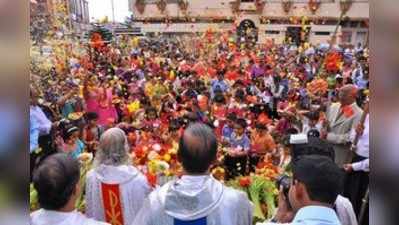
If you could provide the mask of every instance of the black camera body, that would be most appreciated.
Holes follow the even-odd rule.
[[[284,174],[279,176],[278,176],[276,180],[276,185],[279,190],[281,186],[283,190],[284,195],[288,201],[288,194],[291,184],[291,179],[288,175]]]

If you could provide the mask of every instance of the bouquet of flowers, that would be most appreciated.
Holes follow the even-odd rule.
[[[328,72],[336,73],[341,69],[342,61],[342,56],[337,52],[331,52],[327,54],[325,61],[325,67]]]
[[[248,196],[254,205],[254,209],[253,214],[254,218],[254,222],[259,222],[272,217],[276,209],[276,196],[278,195],[278,191],[273,181],[265,177],[257,175],[253,175],[249,176],[243,177],[238,177],[234,180],[230,181],[226,184],[236,189],[244,191]]]
[[[319,79],[314,79],[314,80],[307,84],[307,88],[308,92],[312,94],[313,95],[322,95],[326,93],[328,89],[328,84],[324,79],[318,78]]]

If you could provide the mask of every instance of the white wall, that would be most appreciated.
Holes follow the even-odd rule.
[[[262,13],[258,13],[253,10],[254,8],[252,3],[241,3],[241,9],[246,11],[241,13],[237,18],[238,23],[245,19],[251,19],[259,29],[259,41],[262,42],[267,38],[274,38],[276,43],[281,43],[284,39],[287,26],[296,26],[291,24],[260,24],[260,16],[268,18],[282,18],[286,19],[292,16],[298,17],[303,16],[310,18],[316,18],[335,19],[339,18],[341,12],[339,0],[329,3],[322,3],[317,12],[313,15],[307,7],[307,3],[295,3],[288,14],[283,11],[281,1],[275,0],[268,0]],[[188,14],[190,18],[200,17],[203,18],[224,18],[233,20],[235,17],[231,11],[230,2],[233,0],[189,0]],[[215,30],[222,30],[231,29],[233,24],[229,23],[221,24],[196,22],[193,18],[191,23],[173,23],[169,25],[163,24],[156,24],[146,23],[148,24],[136,23],[135,26],[141,27],[143,32],[202,32],[211,27]],[[164,13],[160,12],[155,4],[147,4],[143,14],[138,13],[135,6],[135,0],[130,0],[129,6],[132,11],[136,19],[155,18],[164,18],[167,16],[173,18],[185,16],[176,3],[169,3]],[[309,37],[310,42],[314,43],[323,42],[330,40],[336,25],[313,25],[310,32]],[[352,6],[346,15],[351,19],[369,19],[369,2],[366,0],[354,0]],[[367,31],[367,29],[359,28],[349,28],[353,30],[352,43],[356,43],[358,31]],[[266,30],[279,30],[280,34],[265,34]],[[326,32],[330,32],[330,35],[317,35],[314,33],[319,31]],[[340,30],[337,31],[339,36]]]
[[[339,0],[335,0],[335,2],[327,3],[322,3],[322,4],[314,16],[307,8],[307,3],[295,3],[287,15],[283,10],[281,2],[282,1],[268,0],[261,15],[264,16],[276,17],[297,16],[301,16],[305,15],[312,18],[313,16],[320,17],[320,16],[334,18],[338,18],[340,14],[340,5]],[[188,15],[192,17],[235,17],[231,11],[230,4],[231,0],[189,0]],[[157,8],[156,4],[147,4],[144,14],[140,15],[137,11],[134,5],[136,0],[129,0],[129,7],[137,18],[156,17],[164,17],[167,15],[171,17],[175,17],[184,16],[176,3],[170,3],[167,5],[165,13],[162,14]],[[348,17],[357,19],[364,18],[369,18],[369,4],[368,0],[355,0],[347,14]],[[241,3],[241,9],[248,9],[254,7],[249,7],[252,3]]]

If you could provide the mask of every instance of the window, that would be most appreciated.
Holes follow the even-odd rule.
[[[343,43],[351,43],[352,41],[352,32],[350,31],[343,31],[342,34],[342,38],[341,38]]]
[[[359,31],[361,32],[357,32],[356,37],[356,44],[359,43],[363,44],[362,45],[366,42],[367,36],[367,32],[363,31]]]
[[[266,30],[265,33],[268,34],[272,34],[277,35],[275,34],[280,34],[280,31],[272,30]]]
[[[318,31],[320,32],[315,32],[315,35],[326,36],[330,35],[330,32]]]
[[[350,23],[350,27],[354,28],[358,27],[359,23],[358,21],[351,21]]]

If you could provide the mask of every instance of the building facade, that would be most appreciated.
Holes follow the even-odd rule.
[[[66,0],[68,5],[70,21],[70,25],[72,29],[76,36],[77,35],[83,36],[85,32],[89,31],[91,29],[89,13],[88,2],[87,0]]]
[[[133,27],[140,29],[141,33],[174,33],[203,32],[210,28],[216,31],[232,30],[240,34],[242,28],[251,30],[255,35],[257,41],[262,42],[268,39],[274,39],[275,42],[280,43],[286,40],[316,43],[328,42],[335,33],[337,43],[355,45],[360,42],[363,46],[369,43],[368,42],[369,0],[363,0],[187,0],[129,0],[129,9],[133,13],[134,21]]]
[[[83,36],[83,33],[91,29],[88,4],[88,0],[30,0],[30,15],[31,27],[33,23],[37,23],[35,27],[45,27],[45,30],[48,30],[57,18],[66,17],[65,24],[66,27],[61,29],[67,33],[71,33],[78,36]],[[65,13],[60,13],[60,7],[62,6],[66,8]]]

